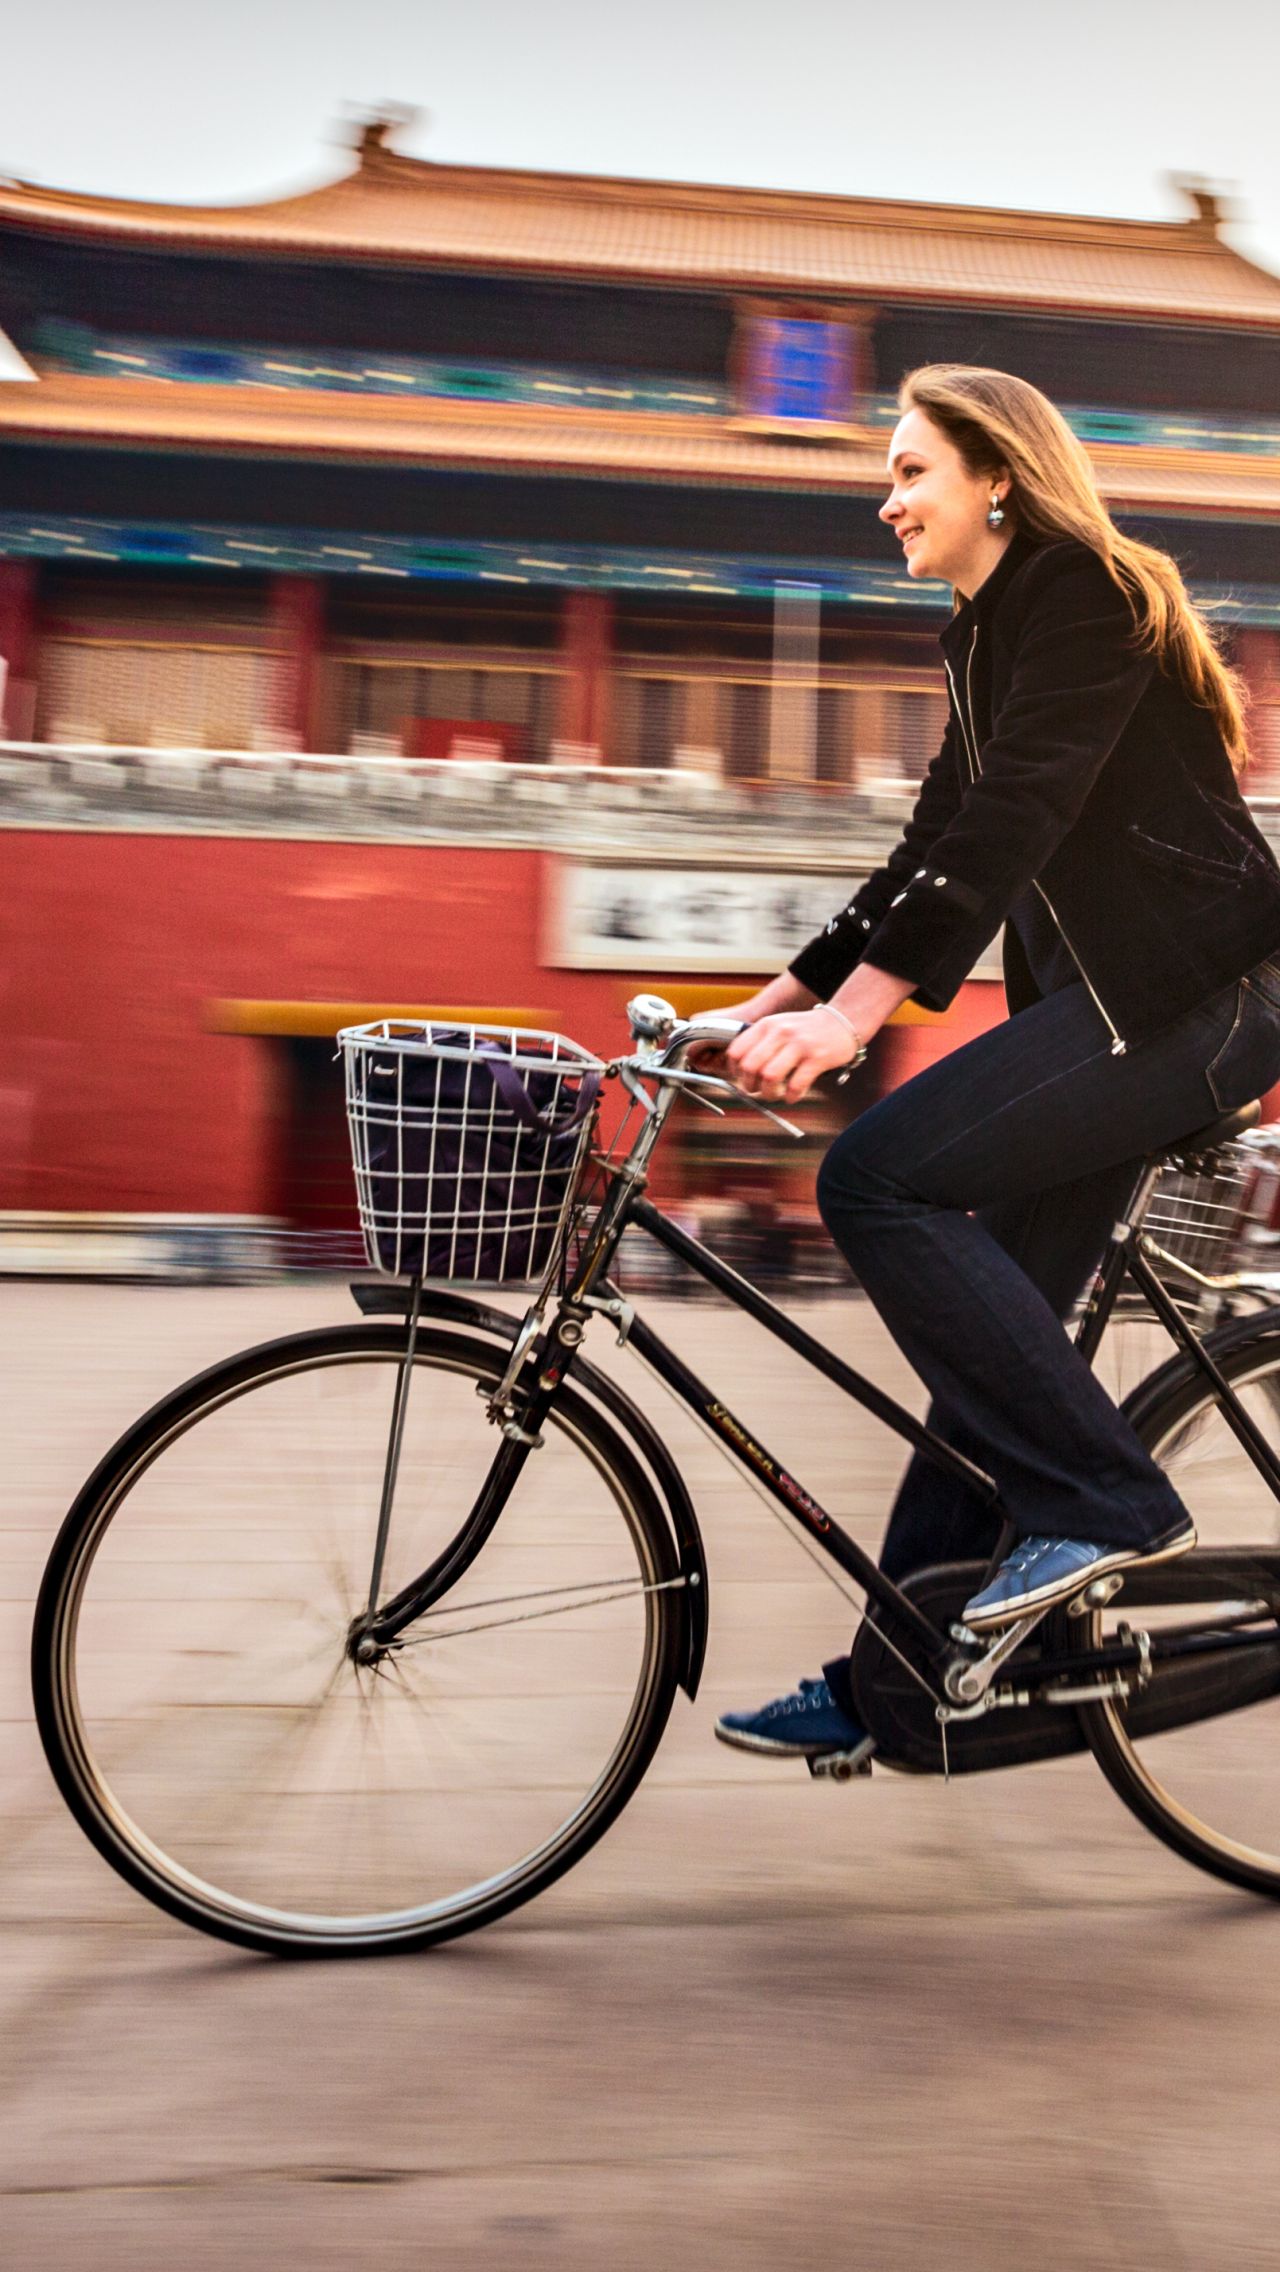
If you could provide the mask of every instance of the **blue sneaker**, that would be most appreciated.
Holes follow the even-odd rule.
[[[715,1734],[723,1743],[755,1753],[811,1759],[834,1753],[859,1753],[869,1758],[873,1740],[838,1704],[825,1678],[802,1679],[796,1692],[772,1701],[753,1712],[726,1713],[715,1724]]]
[[[1189,1520],[1141,1548],[1117,1548],[1074,1538],[1034,1536],[1022,1540],[999,1567],[991,1581],[964,1606],[963,1622],[977,1631],[1006,1624],[1032,1612],[1045,1610],[1067,1600],[1093,1579],[1114,1571],[1163,1562],[1192,1548],[1196,1542],[1195,1526]]]

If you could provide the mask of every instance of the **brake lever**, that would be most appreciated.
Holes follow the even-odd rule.
[[[772,1109],[722,1077],[702,1074],[687,1069],[663,1074],[663,1079],[677,1086],[694,1088],[715,1087],[728,1095],[732,1101],[749,1107],[767,1117],[787,1133],[798,1140],[802,1139],[805,1132]],[[695,1100],[710,1106],[710,1099],[699,1095]],[[711,1109],[724,1113],[728,1108],[717,1105]]]
[[[805,1134],[804,1130],[769,1107],[752,1098],[748,1097],[742,1092],[735,1092],[741,1097],[741,1101],[766,1117],[786,1133],[797,1140],[802,1140]]]
[[[712,1111],[717,1117],[728,1117],[728,1107],[714,1101],[710,1096],[703,1094],[695,1087],[691,1092],[691,1101],[708,1110]]]

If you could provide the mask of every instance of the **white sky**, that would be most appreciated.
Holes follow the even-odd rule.
[[[403,150],[445,161],[651,176],[1069,211],[1177,219],[1185,209],[1166,175],[1196,173],[1229,190],[1240,215],[1231,241],[1280,273],[1280,16],[1271,0],[1078,0],[1046,9],[1043,0],[876,0],[542,0],[218,0],[47,0],[6,14],[0,99],[0,172],[64,187],[169,202],[251,202],[332,174],[343,107],[396,102],[430,114],[400,137]]]

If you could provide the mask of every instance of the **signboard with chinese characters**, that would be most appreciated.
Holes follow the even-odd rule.
[[[605,969],[770,973],[784,965],[849,898],[862,878],[846,871],[800,872],[714,866],[582,861],[567,859],[555,864],[545,952],[552,965]]]
[[[634,974],[673,972],[771,975],[787,964],[833,914],[845,907],[865,876],[849,869],[785,869],[565,858],[547,863],[549,886],[544,918],[544,960],[552,967],[619,970]],[[999,940],[987,950],[973,976],[999,976]]]

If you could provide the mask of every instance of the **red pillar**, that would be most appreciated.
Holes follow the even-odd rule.
[[[1247,627],[1237,630],[1234,641],[1235,660],[1249,693],[1247,724],[1251,761],[1242,781],[1245,792],[1276,794],[1280,789],[1280,632],[1268,627]]]
[[[315,750],[319,725],[320,665],[323,652],[324,590],[320,578],[280,574],[271,580],[268,636],[276,655],[272,684],[271,711],[267,724],[283,747],[306,751]]]
[[[0,677],[0,738],[17,741],[33,739],[36,699],[38,565],[33,560],[5,559],[0,560],[0,661],[5,665]]]
[[[560,713],[561,739],[578,747],[599,750],[602,762],[607,752],[609,725],[609,700],[613,653],[613,601],[608,593],[570,591],[565,597],[561,621],[561,659],[564,672]]]

